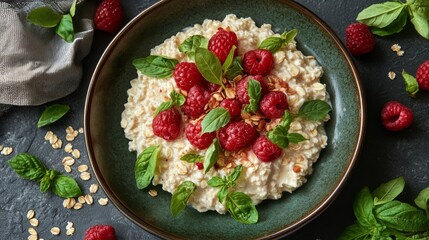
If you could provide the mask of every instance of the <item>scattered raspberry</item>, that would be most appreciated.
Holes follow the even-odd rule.
[[[270,141],[266,136],[259,136],[261,137],[257,138],[252,147],[252,149],[254,153],[261,161],[266,162],[270,162],[280,157],[282,153],[282,149],[278,146]]]
[[[353,23],[346,28],[346,45],[348,49],[352,55],[356,56],[368,53],[374,49],[375,45],[375,39],[367,25],[360,23]]]
[[[233,45],[237,46],[238,48],[238,42],[236,34],[233,31],[225,30],[221,28],[209,39],[208,49],[216,55],[222,64],[225,61]],[[235,56],[238,53],[237,48],[235,52]]]
[[[181,123],[182,121],[180,112],[175,108],[174,108],[169,109],[164,111],[161,111],[153,120],[152,124],[152,128],[155,135],[160,137],[168,141],[173,140],[178,137],[179,133],[180,133]]]
[[[285,93],[280,91],[272,91],[265,95],[262,99],[260,103],[260,110],[269,118],[279,118],[283,116],[284,112],[288,107],[287,97]]]
[[[180,62],[180,63],[176,65],[173,75],[175,81],[178,87],[183,90],[188,91],[190,90],[190,88],[196,85],[201,84],[204,80],[203,76],[201,74],[198,70],[196,64],[191,62]]]
[[[195,163],[198,169],[199,170],[203,170],[204,168],[204,166],[202,162],[197,162]]]
[[[386,129],[390,130],[391,131],[399,131],[404,129],[408,127],[412,124],[414,116],[412,110],[407,107],[396,101],[390,101],[385,104],[381,111],[381,118],[382,122]]]
[[[270,51],[263,49],[258,49],[256,50],[252,50],[245,53],[243,59],[243,66],[244,72],[245,72],[252,75],[263,75],[263,76],[267,75],[272,68],[273,66],[274,61],[272,53]]]
[[[233,122],[224,127],[220,129],[218,134],[220,143],[223,149],[230,151],[237,151],[251,144],[256,137],[257,137],[258,133],[251,125],[244,122]]]
[[[108,32],[113,33],[117,32],[120,28],[122,24],[124,16],[124,13],[121,5],[120,0],[105,0],[99,4],[96,10],[94,17],[94,21],[96,29]]]
[[[235,99],[224,99],[220,104],[221,107],[225,108],[229,111],[231,118],[241,115],[241,111],[242,105],[240,101]]]
[[[416,74],[416,78],[419,85],[419,88],[425,90],[429,90],[429,60],[427,60],[418,67]]]
[[[220,87],[221,86],[207,81],[203,81],[206,83],[206,87],[211,93],[217,91]]]
[[[182,110],[184,114],[194,119],[199,117],[200,116],[205,112],[204,108],[205,106],[208,102],[211,97],[210,93],[202,86],[200,85],[196,85],[189,90],[188,95],[186,99],[186,101],[182,107]]]
[[[112,226],[106,225],[95,225],[87,229],[87,230],[84,237],[84,240],[115,240],[115,230]]]
[[[216,132],[215,132],[200,134],[202,129],[201,124],[201,122],[200,122],[193,124],[194,123],[189,123],[186,127],[185,131],[186,137],[191,144],[201,150],[208,148],[211,144],[216,136]]]
[[[236,91],[237,97],[240,101],[241,103],[245,104],[249,104],[249,99],[248,90],[247,88],[249,79],[251,78],[260,82],[261,88],[261,93],[262,95],[268,92],[268,85],[266,84],[262,75],[258,75],[254,76],[250,75],[239,81],[236,87]]]

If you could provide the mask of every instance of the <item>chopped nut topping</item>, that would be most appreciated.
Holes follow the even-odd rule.
[[[155,197],[158,195],[157,191],[153,189],[150,189],[152,190],[148,190],[150,191],[148,192],[150,196]]]

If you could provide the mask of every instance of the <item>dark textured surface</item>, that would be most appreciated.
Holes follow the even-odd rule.
[[[415,99],[406,96],[400,72],[404,69],[414,75],[419,64],[428,59],[429,41],[419,37],[410,23],[401,33],[389,37],[377,38],[377,46],[374,52],[366,56],[354,58],[362,79],[367,105],[367,134],[361,154],[350,178],[338,197],[326,211],[313,221],[292,235],[287,239],[336,239],[343,229],[354,221],[352,205],[355,194],[364,186],[368,186],[372,189],[380,184],[400,175],[404,176],[406,183],[405,191],[400,199],[411,202],[420,190],[429,186],[428,172],[429,154],[429,94],[421,91]],[[26,239],[28,235],[27,229],[31,226],[25,216],[28,209],[34,209],[41,224],[36,228],[41,238],[48,239],[82,239],[85,229],[94,224],[103,223],[112,225],[117,229],[117,239],[157,239],[150,234],[143,231],[117,211],[112,204],[100,207],[97,202],[91,206],[85,205],[81,210],[69,210],[62,207],[62,199],[49,193],[40,193],[37,185],[32,182],[20,179],[7,164],[7,160],[21,152],[28,152],[41,158],[48,167],[64,172],[60,160],[67,155],[63,150],[54,150],[44,139],[45,132],[50,129],[61,138],[65,144],[65,128],[70,125],[77,129],[83,126],[83,109],[86,92],[92,72],[103,51],[113,36],[96,31],[91,53],[84,61],[84,75],[80,88],[73,94],[54,102],[70,104],[72,110],[65,118],[47,128],[37,129],[36,123],[45,106],[29,107],[13,107],[0,117],[0,145],[14,147],[14,152],[8,156],[0,156],[0,239]],[[354,20],[358,12],[370,4],[380,2],[376,0],[351,0],[347,1],[333,0],[298,0],[321,18],[344,40],[344,28]],[[379,111],[383,104],[390,100],[398,100],[411,108],[415,114],[415,121],[411,128],[399,133],[392,133],[385,130],[380,123]],[[127,21],[156,1],[124,0]],[[73,167],[72,175],[78,179],[77,166],[83,163],[89,165],[82,134],[72,144],[81,151],[82,156]],[[65,227],[68,220],[74,223],[77,232],[71,237],[65,236]],[[405,52],[404,57],[399,57],[389,49],[393,43],[399,43]],[[94,177],[89,181],[78,180],[85,193],[89,193],[89,185],[96,182]],[[50,228],[58,225],[62,230],[61,236],[51,236]],[[392,81],[386,77],[389,71],[395,71],[398,77]],[[100,190],[94,196],[95,200],[106,195]],[[89,2],[90,7],[95,3]]]

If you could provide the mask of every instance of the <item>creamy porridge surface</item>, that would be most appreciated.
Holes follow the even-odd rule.
[[[231,168],[212,168],[205,174],[194,164],[180,160],[180,157],[188,153],[199,153],[204,156],[205,150],[199,150],[190,144],[184,135],[184,128],[176,140],[169,142],[154,135],[151,126],[155,110],[161,103],[169,100],[169,93],[173,90],[179,91],[176,86],[173,77],[160,80],[145,76],[138,71],[138,78],[131,81],[131,87],[128,91],[128,101],[122,114],[121,125],[129,141],[129,150],[139,153],[149,146],[159,145],[160,149],[158,163],[153,181],[154,185],[162,184],[164,190],[172,193],[184,181],[188,180],[193,182],[197,185],[197,189],[187,203],[201,212],[209,210],[215,210],[220,213],[226,213],[225,206],[218,201],[217,196],[219,189],[208,186],[207,181],[214,176],[224,176],[230,174]],[[247,160],[235,159],[234,165],[243,165],[243,169],[234,190],[243,192],[250,196],[254,204],[258,204],[265,199],[277,199],[281,197],[283,192],[291,192],[306,182],[306,175],[312,174],[312,165],[317,161],[320,151],[327,145],[327,138],[323,126],[323,122],[303,120],[297,117],[291,125],[290,131],[299,133],[309,140],[294,144],[290,144],[288,148],[284,149],[281,157],[273,162],[263,162],[258,159],[251,150],[247,151]],[[296,113],[304,101],[311,99],[328,100],[325,85],[319,82],[323,71],[313,56],[304,56],[296,47],[295,41],[289,43],[274,54],[275,65],[271,74],[288,83],[288,88],[293,90],[287,93],[289,109],[292,113]],[[202,35],[209,38],[220,28],[229,28],[236,33],[239,43],[238,54],[242,55],[247,51],[258,48],[261,41],[273,35],[279,36],[271,30],[271,25],[267,24],[257,27],[254,21],[250,18],[238,18],[230,13],[223,21],[211,20],[206,20],[201,24],[196,24],[169,38],[151,50],[151,55],[159,55],[183,61],[192,61],[184,54],[178,51],[178,47],[184,40],[193,35]]]

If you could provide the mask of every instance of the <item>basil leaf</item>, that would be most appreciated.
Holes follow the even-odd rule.
[[[224,72],[225,77],[229,80],[233,80],[236,76],[244,74],[243,73],[243,69],[241,65],[241,58],[239,57],[235,57],[231,65],[226,72]]]
[[[138,189],[144,189],[150,184],[155,172],[156,165],[158,156],[158,152],[159,150],[158,146],[150,146],[140,153],[137,159],[135,166],[135,177]]]
[[[307,140],[305,137],[298,133],[288,133],[287,136],[288,141],[291,143],[296,143],[294,144]]]
[[[371,29],[372,33],[379,36],[386,36],[398,33],[403,30],[403,29],[407,22],[408,18],[407,10],[404,8],[398,18],[393,21],[392,23],[387,26],[383,28],[377,28],[375,27]]]
[[[76,8],[77,0],[74,0],[70,8],[69,12],[72,18],[73,17],[75,16]]]
[[[177,106],[181,106],[185,103],[186,99],[182,94],[175,92],[177,91],[172,91],[170,94],[171,101]]]
[[[420,192],[414,201],[417,206],[422,209],[428,211],[427,205],[429,198],[429,186],[421,191]]]
[[[45,173],[47,170],[43,163],[37,158],[27,153],[20,153],[8,161],[9,164],[19,176],[25,179],[35,181],[40,181],[43,177]]]
[[[297,29],[293,29],[287,32],[285,32],[280,36],[284,39],[285,43],[286,43],[290,42],[294,40],[298,33],[298,30]]]
[[[189,181],[184,181],[183,183],[179,185],[177,189],[174,192],[171,200],[170,209],[174,217],[175,216],[176,216],[185,208],[190,197],[195,191],[197,187],[193,182]]]
[[[380,205],[393,200],[403,191],[405,185],[405,181],[403,177],[402,176],[395,179],[391,180],[386,183],[382,184],[372,192],[372,196],[374,197],[374,205]]]
[[[161,112],[167,110],[171,108],[175,105],[173,101],[166,101],[168,102],[164,102],[160,104],[156,110],[155,109],[154,117],[156,116]]]
[[[226,184],[224,180],[218,177],[215,176],[211,178],[207,183],[209,186],[214,187],[220,187],[225,185]]]
[[[423,37],[427,39],[429,39],[429,23],[427,19],[420,15],[416,12],[413,12],[413,17],[411,18],[411,22],[412,22],[417,32]]]
[[[74,29],[73,25],[72,16],[69,14],[67,14],[62,16],[61,20],[56,27],[55,32],[62,38],[67,42],[71,43],[74,39]]]
[[[235,185],[236,180],[238,179],[241,173],[242,169],[242,165],[237,165],[233,170],[229,176],[228,175],[228,180],[229,186],[231,186]]]
[[[399,231],[414,232],[427,231],[429,227],[429,220],[423,213],[423,212],[408,204],[394,200],[381,205],[379,205],[374,208],[374,214],[378,221],[386,226],[394,229]]]
[[[281,148],[287,148],[289,145],[288,130],[289,129],[283,126],[279,125],[274,128],[274,129],[267,133],[266,137],[273,143],[275,144]]]
[[[371,239],[371,229],[363,226],[359,224],[355,224],[348,226],[341,234],[338,239],[339,240],[356,240]]]
[[[273,53],[277,52],[283,45],[285,41],[284,40],[283,38],[279,37],[268,37],[261,42],[258,48],[261,49],[265,49]]]
[[[304,103],[299,110],[298,115],[299,116],[305,119],[309,120],[318,121],[322,121],[331,110],[331,109],[330,105],[326,102],[321,100],[312,100],[304,102]]]
[[[353,210],[356,217],[360,225],[368,227],[373,226],[377,223],[377,222],[374,215],[372,211],[374,204],[371,194],[368,187],[364,187],[358,194],[353,204]]]
[[[285,111],[282,117],[282,119],[279,125],[280,125],[286,128],[287,130],[288,131],[293,120],[293,116],[292,115],[289,111]]]
[[[249,106],[248,104],[245,108],[245,111],[250,112],[257,112],[259,108],[259,103],[261,98],[261,94],[262,88],[259,81],[253,80],[255,79],[250,78],[248,82],[247,88],[249,97]]]
[[[199,71],[206,80],[212,83],[223,86],[222,79],[222,68],[220,60],[210,51],[208,49],[202,48],[197,48],[195,52],[195,62],[197,67]]]
[[[193,35],[185,40],[182,44],[180,44],[178,48],[180,52],[187,54],[191,59],[194,59],[195,57],[195,52],[197,48],[207,48],[208,46],[208,39],[201,35]]]
[[[224,185],[225,186],[222,186],[220,190],[219,190],[217,194],[219,202],[222,203],[223,203],[223,202],[228,194],[228,187]]]
[[[370,26],[381,28],[385,27],[392,23],[396,19],[397,19],[401,12],[405,8],[405,4],[398,2],[383,2],[385,3],[374,4],[365,9],[358,14],[356,20]]]
[[[189,163],[194,163],[202,161],[203,157],[203,156],[196,154],[188,153],[190,154],[186,154],[184,155],[179,159],[185,161]]]
[[[404,80],[405,85],[406,93],[412,97],[415,97],[419,90],[419,86],[417,81],[415,77],[409,74],[403,70],[402,72],[402,76]]]
[[[82,195],[82,192],[76,181],[71,177],[63,175],[57,175],[53,180],[51,184],[51,189],[54,194],[63,198],[67,198],[76,197]]]
[[[235,192],[231,194],[227,194],[226,199],[226,206],[227,210],[234,219],[239,222],[246,224],[252,224],[257,223],[258,219],[258,213],[255,206],[254,206],[250,197],[244,193],[240,192]]]
[[[60,175],[60,173],[54,170],[50,169],[48,170],[47,170],[40,182],[40,190],[42,193],[47,191],[50,188],[51,184],[57,175]]]
[[[224,72],[226,72],[230,67],[233,61],[234,57],[235,51],[237,48],[234,44],[231,48],[229,53],[225,61],[222,66],[223,73]]]
[[[217,162],[220,150],[221,150],[221,147],[217,138],[216,137],[213,141],[213,142],[209,147],[206,152],[204,163],[203,162],[204,168],[204,173],[207,173],[214,165]]]
[[[48,6],[44,6],[42,7],[36,8],[30,11],[27,16],[27,21],[35,25],[47,28],[52,28],[56,26],[60,21],[62,17],[61,14],[58,13]]]
[[[414,15],[416,13],[428,20],[429,20],[429,2],[426,0],[408,0],[407,3],[408,1],[411,5],[411,9]]]
[[[204,118],[201,123],[202,130],[201,131],[201,135],[208,132],[213,132],[219,129],[227,124],[230,120],[230,114],[228,110],[224,108],[220,107],[211,110]]]
[[[44,110],[44,111],[38,121],[37,126],[39,128],[50,124],[58,120],[64,116],[70,109],[71,108],[67,105],[56,104],[49,106]]]
[[[178,63],[178,60],[174,59],[167,58],[160,56],[150,55],[150,56],[143,58],[134,59],[132,63],[134,67],[138,70],[143,74],[150,77],[159,78],[166,78],[171,77],[174,71],[175,67]]]

